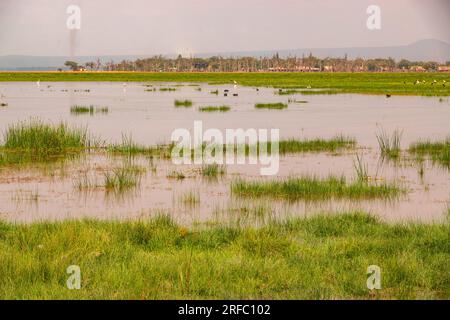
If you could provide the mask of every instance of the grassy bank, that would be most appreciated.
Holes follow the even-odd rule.
[[[268,225],[260,229],[220,227],[198,230],[183,228],[165,217],[146,222],[114,222],[82,221],[25,225],[0,224],[0,298],[22,299],[27,298],[128,299],[211,298],[234,299],[246,298],[267,299],[379,298],[388,299],[404,298],[449,299],[449,225],[386,225],[365,214],[353,213],[339,216],[321,216]],[[367,268],[370,264],[381,267],[382,290],[367,290]],[[71,265],[78,265],[81,270],[81,290],[67,290],[66,283],[69,276],[65,270]]]
[[[0,81],[112,81],[129,81],[148,82],[152,81],[173,82],[202,82],[214,84],[225,84],[237,81],[239,85],[260,87],[291,88],[328,88],[330,93],[337,88],[340,93],[356,93],[379,94],[405,95],[450,96],[450,86],[431,85],[433,79],[441,83],[443,79],[450,83],[450,75],[446,73],[150,73],[128,72],[0,72]],[[415,80],[426,81],[426,83],[414,85]],[[313,90],[309,94],[317,94]]]

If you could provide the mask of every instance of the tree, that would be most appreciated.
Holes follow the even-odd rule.
[[[403,69],[409,69],[411,65],[411,62],[409,60],[403,59],[401,60],[400,60],[398,64],[398,68]]]
[[[77,71],[79,67],[78,68],[78,63],[73,61],[66,61],[64,65],[68,67],[73,71]]]

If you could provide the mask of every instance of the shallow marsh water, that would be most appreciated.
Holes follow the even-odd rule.
[[[281,138],[330,138],[338,134],[354,137],[360,149],[331,154],[325,153],[285,155],[281,158],[279,175],[272,177],[261,178],[258,165],[232,165],[227,167],[226,174],[214,181],[201,177],[199,166],[175,166],[169,161],[136,157],[132,162],[146,169],[137,188],[118,194],[97,187],[79,191],[75,185],[85,173],[96,183],[101,184],[105,172],[119,166],[125,161],[124,157],[112,157],[100,152],[59,163],[0,168],[0,217],[10,221],[23,222],[70,219],[84,217],[122,219],[132,219],[150,216],[164,212],[185,223],[216,220],[223,221],[241,218],[251,208],[264,207],[264,218],[314,214],[318,212],[341,212],[347,210],[364,210],[379,216],[386,221],[441,221],[446,218],[447,206],[450,199],[450,172],[426,160],[423,176],[419,174],[419,165],[413,161],[402,160],[398,163],[380,160],[376,135],[382,128],[388,132],[398,129],[403,131],[401,148],[406,149],[410,143],[420,140],[443,140],[450,134],[450,103],[448,98],[424,97],[391,97],[368,95],[276,95],[276,89],[226,86],[153,83],[148,86],[143,83],[98,83],[86,82],[33,83],[0,83],[0,94],[8,106],[0,109],[0,130],[4,131],[8,125],[32,117],[55,123],[61,120],[73,125],[86,126],[92,134],[112,143],[120,142],[124,133],[140,144],[149,145],[169,142],[172,131],[178,128],[193,129],[194,120],[202,120],[204,129],[215,128],[223,131],[228,128],[280,129]],[[289,176],[314,175],[325,177],[330,174],[347,176],[349,180],[356,178],[353,166],[356,153],[363,154],[373,180],[395,181],[408,189],[408,193],[395,200],[370,200],[363,201],[331,200],[323,202],[299,201],[292,203],[267,199],[238,199],[230,193],[230,182],[237,177],[252,180],[265,179],[281,179]],[[309,103],[289,103],[289,108],[284,110],[256,110],[254,103],[285,102],[290,99],[305,100]],[[74,105],[108,107],[108,113],[73,115],[69,109]],[[230,112],[205,113],[197,111],[199,107],[229,105]],[[174,99],[194,101],[191,108],[174,108]],[[182,171],[187,178],[180,180],[166,178],[172,170]],[[199,196],[199,203],[187,203],[182,199],[188,192]],[[222,94],[226,88],[232,92],[226,97]],[[177,91],[159,91],[169,87]],[[218,88],[219,95],[210,94]]]

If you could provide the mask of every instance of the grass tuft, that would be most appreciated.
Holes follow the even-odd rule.
[[[209,164],[211,165],[206,165],[202,166],[201,171],[202,176],[210,178],[215,178],[219,176],[223,176],[226,172],[226,168],[224,165],[214,164]]]
[[[201,112],[227,112],[231,110],[232,109],[228,106],[224,105],[222,106],[210,106],[200,107],[199,110]]]
[[[395,184],[377,184],[372,185],[358,181],[348,184],[344,176],[338,177],[331,176],[323,180],[315,177],[305,176],[300,178],[289,178],[279,181],[255,181],[251,182],[240,180],[232,182],[231,187],[232,193],[239,196],[248,197],[263,197],[278,198],[292,200],[302,199],[311,200],[325,200],[331,198],[366,199],[381,198],[387,199],[397,197],[405,191]]]
[[[284,103],[257,103],[256,105],[255,103],[255,108],[260,109],[277,109],[279,110],[284,109],[288,107],[288,105]]]
[[[91,146],[92,142],[88,137],[87,130],[83,128],[70,128],[67,124],[63,123],[56,125],[46,124],[38,120],[31,120],[28,122],[20,122],[9,126],[4,133],[4,148],[8,151],[12,151],[35,157],[48,156],[58,156],[73,153],[77,153]]]
[[[415,154],[420,157],[429,156],[434,162],[438,163],[444,167],[450,168],[450,138],[445,139],[447,140],[442,141],[432,142],[430,141],[418,142],[411,144],[408,150],[411,153]]]
[[[191,107],[193,104],[191,100],[175,100],[174,102],[174,106],[177,107]]]
[[[377,139],[382,157],[386,157],[389,159],[397,159],[400,157],[401,149],[401,143],[402,131],[396,130],[390,135],[382,129],[380,133],[376,134]]]

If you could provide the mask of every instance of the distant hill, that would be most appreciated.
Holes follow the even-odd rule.
[[[209,57],[213,56],[236,57],[250,56],[257,57],[263,57],[272,56],[277,53],[282,57],[293,56],[301,57],[303,55],[307,56],[311,53],[315,56],[320,58],[333,57],[343,57],[347,54],[348,58],[353,59],[358,57],[363,58],[392,58],[396,60],[405,59],[413,61],[434,61],[441,62],[450,61],[450,44],[439,40],[431,39],[419,41],[406,46],[374,47],[323,48],[310,48],[287,50],[247,51],[243,52],[227,52],[205,53],[196,54],[195,57]],[[61,56],[37,56],[11,55],[9,56],[0,56],[0,70],[55,70],[64,66],[64,62],[68,60],[74,60],[81,64],[99,59],[104,63],[109,61],[118,62],[125,60],[134,60],[149,57],[152,55],[126,55],[104,56],[79,56],[75,57]],[[164,56],[173,58],[177,54],[169,54]]]

